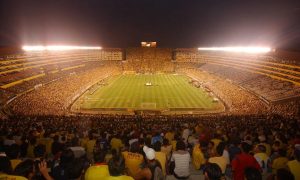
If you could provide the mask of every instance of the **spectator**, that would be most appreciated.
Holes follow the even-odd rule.
[[[93,154],[94,160],[94,164],[92,165],[86,170],[85,175],[85,180],[96,180],[102,178],[104,178],[110,175],[109,172],[108,166],[105,161],[106,152],[102,150],[98,151],[100,152],[94,152],[94,156]]]
[[[153,149],[155,150],[155,159],[158,160],[161,165],[161,166],[163,173],[164,177],[166,175],[166,171],[167,159],[166,154],[163,152],[161,152],[161,143],[162,142],[158,141],[153,145]]]
[[[262,180],[262,176],[261,172],[257,169],[252,167],[247,168],[245,170],[245,174],[244,172],[245,176],[245,180]]]
[[[260,166],[257,162],[255,158],[251,155],[248,153],[251,151],[252,147],[251,145],[245,142],[244,141],[241,145],[241,147],[242,153],[237,155],[236,156],[234,160],[232,160],[231,165],[232,165],[233,177],[236,180],[243,180],[244,178],[244,172],[247,167],[251,167],[261,170]]]
[[[276,173],[278,169],[284,168],[286,167],[288,162],[288,158],[286,156],[286,151],[283,149],[279,149],[278,152],[279,157],[278,155],[278,157],[274,159],[271,166],[272,166],[272,173],[276,174],[274,173]]]
[[[225,147],[223,143],[219,143],[216,150],[217,154],[217,156],[211,157],[208,159],[209,164],[210,163],[214,163],[216,164],[221,168],[223,176],[225,173],[226,168],[227,164],[227,161],[225,157],[223,156],[223,152]]]
[[[138,142],[134,142],[131,146],[130,151],[129,153],[128,151],[122,152],[122,154],[125,160],[125,167],[127,170],[128,175],[135,177],[137,174],[140,168],[140,166],[143,162],[143,157],[139,152],[139,146]]]
[[[174,175],[176,178],[181,179],[188,179],[190,175],[189,169],[190,155],[188,151],[186,151],[186,147],[184,141],[178,141],[176,145],[176,151],[172,154],[171,161],[173,161],[175,162]]]
[[[146,157],[145,166],[136,174],[135,179],[138,180],[144,180],[142,179],[149,180],[155,179],[160,180],[164,180],[164,177],[161,165],[158,160],[155,159],[155,153],[154,149],[150,148],[149,148],[146,146],[144,146],[143,149],[144,152]]]
[[[217,164],[213,163],[208,163],[205,168],[204,170],[205,180],[221,180],[222,176],[222,172],[220,168]]]
[[[20,158],[20,146],[16,144],[12,144],[8,149],[7,153],[6,153],[9,158],[12,166],[13,171],[17,165],[23,161]]]
[[[289,169],[294,176],[296,180],[300,179],[300,145],[298,144],[296,145],[295,146],[294,154],[295,160],[292,160],[287,163]]]

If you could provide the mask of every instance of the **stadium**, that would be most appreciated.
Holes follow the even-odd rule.
[[[288,57],[282,57],[284,53],[291,56],[288,52],[270,52],[263,54],[236,52],[211,52],[194,49],[149,48],[145,47],[139,48],[112,49],[71,50],[53,51],[25,51],[20,54],[6,55],[1,61],[1,84],[2,114],[41,115],[111,114],[135,115],[140,114],[170,114],[220,114],[241,115],[254,114],[258,115],[272,113],[288,117],[299,117],[299,72],[300,66]]]
[[[97,1],[89,0],[56,1],[46,0],[42,2],[9,0],[0,3],[0,179],[17,180],[199,180],[300,180],[300,49],[299,3],[293,0],[251,1],[218,1],[205,0],[190,2],[175,0],[170,1],[124,0]]]

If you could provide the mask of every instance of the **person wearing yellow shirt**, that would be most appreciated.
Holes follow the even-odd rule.
[[[125,171],[125,164],[124,159],[119,152],[118,152],[114,149],[112,149],[112,157],[109,161],[108,163],[110,176],[103,178],[103,180],[135,180],[132,177],[124,175]]]
[[[153,146],[153,148],[155,151],[155,159],[159,161],[161,165],[164,177],[166,174],[166,167],[167,157],[165,153],[163,152],[161,152],[161,144],[158,140]]]
[[[109,176],[102,179],[104,180],[134,180],[131,176],[121,175],[119,176]]]
[[[295,160],[289,161],[287,164],[289,169],[294,176],[295,178],[295,180],[299,180],[300,178],[300,145],[296,145],[294,152],[294,154]]]
[[[84,176],[85,178],[85,180],[97,180],[102,179],[109,176],[109,170],[108,166],[105,162],[105,158],[106,154],[105,151],[100,150],[100,151],[94,153],[93,158],[94,156],[94,164],[89,167],[86,171]]]
[[[264,135],[260,135],[258,138],[260,142],[258,145],[262,145],[265,146],[266,150],[266,153],[269,157],[271,154],[271,148],[270,143],[269,145],[266,141],[266,136]]]
[[[277,158],[273,160],[272,165],[272,173],[276,174],[274,173],[276,173],[278,169],[283,168],[285,168],[286,167],[289,160],[288,159],[286,156],[286,151],[283,149],[279,149],[278,151],[279,157],[277,157]]]
[[[49,134],[48,133],[44,133],[43,137],[38,139],[38,144],[41,144],[45,145],[46,149],[46,153],[48,156],[51,152],[51,148],[53,141],[53,139],[49,137]]]
[[[8,157],[5,156],[5,154],[1,154],[0,159],[0,179],[3,180],[27,180],[27,178],[23,177],[22,176],[10,175],[12,172],[11,163]]]
[[[33,152],[36,145],[37,145],[37,141],[36,138],[31,138],[33,139],[30,139],[27,149],[27,155],[25,155],[29,158],[34,158],[34,152]]]
[[[216,136],[212,139],[211,140],[214,144],[214,150],[216,150],[216,148],[219,144],[219,143],[223,141],[220,139],[220,135],[218,134],[213,135]]]
[[[20,158],[19,160],[20,152],[20,146],[16,144],[12,144],[12,145],[8,147],[8,149],[7,153],[6,153],[10,160],[13,171],[17,165],[23,161]]]
[[[266,153],[266,148],[265,146],[260,144],[260,146],[259,144],[255,150],[257,152],[254,155],[254,157],[259,164],[262,170],[262,173],[265,174],[267,173],[268,169],[269,156]]]
[[[170,144],[173,140],[174,138],[174,132],[172,132],[171,130],[169,131],[165,134],[165,138],[169,141]]]
[[[161,148],[161,152],[164,152],[166,154],[167,160],[170,160],[171,156],[171,151],[172,153],[173,146],[168,143],[170,142],[166,139],[163,139],[163,146]]]
[[[122,152],[122,154],[125,160],[125,167],[129,176],[135,177],[139,170],[140,170],[140,166],[143,162],[144,160],[143,156],[139,153],[139,146],[138,142],[136,142],[131,145],[130,152],[126,151],[124,152]]]
[[[92,158],[93,160],[93,153],[96,142],[96,141],[93,136],[93,134],[90,134],[89,137],[89,139],[86,143],[86,147],[85,147],[87,155],[87,158],[91,160]]]
[[[206,163],[206,160],[200,146],[200,144],[196,144],[193,148],[192,155],[192,161],[195,169],[198,170]]]
[[[209,164],[210,163],[215,163],[221,168],[222,174],[225,174],[226,167],[227,165],[227,161],[225,157],[224,158],[223,153],[225,146],[224,148],[223,144],[219,144],[216,149],[217,156],[211,157],[208,159]]]
[[[118,151],[124,146],[119,136],[120,135],[117,135],[113,136],[113,137],[110,142],[111,148],[112,149],[116,149]]]

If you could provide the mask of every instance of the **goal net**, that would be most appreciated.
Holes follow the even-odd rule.
[[[141,103],[141,108],[148,109],[156,109],[156,103]]]

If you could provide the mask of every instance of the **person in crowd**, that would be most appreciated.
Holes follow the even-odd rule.
[[[255,158],[259,164],[262,170],[262,172],[264,175],[267,174],[269,166],[269,157],[266,152],[266,148],[263,144],[259,144],[256,148],[255,150],[256,152],[254,155]]]
[[[134,179],[139,180],[154,180],[152,179],[159,180],[163,180],[165,179],[165,175],[163,174],[162,167],[159,161],[155,159],[155,153],[154,149],[145,146],[143,147],[143,151],[145,154],[146,158],[144,166],[141,170],[140,169],[134,178]]]
[[[96,138],[95,140],[94,136],[92,132],[89,133],[89,138],[87,142],[86,143],[86,147],[85,147],[87,154],[87,158],[90,160],[94,159],[93,158],[93,153],[96,142]]]
[[[206,163],[206,159],[204,154],[202,150],[204,150],[201,148],[205,147],[206,143],[207,142],[202,142],[199,144],[200,143],[196,144],[195,144],[194,148],[193,146],[192,157],[192,161],[195,169],[198,170],[202,169],[202,168]]]
[[[252,167],[258,169],[260,172],[261,170],[260,165],[258,164],[256,160],[253,156],[249,154],[252,149],[252,145],[246,142],[242,142],[241,147],[242,153],[236,155],[235,159],[233,159],[231,163],[233,174],[233,178],[236,180],[243,180],[244,178],[244,172],[247,167]]]
[[[108,163],[109,169],[109,171],[115,172],[113,173],[109,173],[113,176],[117,176],[121,175],[125,173],[125,161],[121,154],[121,152],[119,152],[115,149],[112,149],[111,154],[112,152],[112,157],[109,161]]]
[[[251,167],[247,167],[249,168],[246,168],[244,174],[245,174],[244,177],[245,175],[245,180],[262,180],[262,175],[260,171],[256,168]]]
[[[72,165],[73,162],[75,158],[74,155],[73,151],[69,149],[64,149],[61,154],[59,163],[54,165],[53,169],[51,174],[52,176],[55,180],[59,180],[68,179],[69,175],[69,170]]]
[[[134,142],[131,146],[129,153],[128,151],[121,152],[125,160],[125,167],[127,170],[128,175],[135,177],[137,174],[140,168],[140,165],[143,163],[144,159],[142,154],[140,154],[139,149],[139,144],[138,142]]]
[[[274,180],[296,180],[294,176],[288,169],[285,168],[281,168],[277,170],[275,176],[271,176],[270,178],[267,179]]]
[[[120,151],[124,146],[121,139],[119,134],[117,132],[114,136],[113,134],[112,140],[111,138],[110,145],[112,150],[115,149],[116,151]]]
[[[174,171],[174,175],[176,178],[183,179],[188,179],[190,175],[189,162],[191,161],[189,152],[187,151],[186,150],[186,146],[184,141],[178,141],[176,145],[176,151],[173,152],[171,159],[171,161],[174,161],[175,165]]]
[[[53,138],[53,142],[51,148],[51,152],[54,157],[55,160],[59,158],[60,157],[60,153],[61,153],[63,149],[63,145],[59,142],[59,136],[57,135],[56,134]]]
[[[189,135],[190,137],[190,131],[189,126],[186,122],[184,125],[184,128],[182,134],[182,139],[186,144],[188,140]]]
[[[155,150],[155,159],[159,161],[161,165],[162,169],[164,175],[166,175],[167,158],[167,157],[165,153],[161,151],[161,143],[162,142],[158,141],[153,145],[153,149]]]
[[[221,180],[222,176],[222,171],[218,165],[214,163],[209,163],[205,166],[204,171],[205,180]]]
[[[97,151],[99,152],[94,152],[94,156],[93,154],[94,160],[94,164],[91,165],[86,171],[84,176],[85,178],[85,180],[95,180],[99,179],[104,178],[110,175],[109,172],[108,166],[106,162],[105,161],[106,151],[102,150]]]
[[[286,167],[289,160],[288,159],[286,156],[287,152],[286,154],[286,150],[282,149],[279,149],[278,152],[278,157],[274,159],[271,165],[272,169],[272,173],[276,174],[274,173],[276,173],[278,169],[284,168]]]
[[[163,140],[163,145],[161,147],[161,152],[164,152],[166,154],[167,160],[168,162],[170,160],[172,149],[172,145],[170,145],[169,140],[165,138]]]
[[[227,161],[225,157],[224,158],[223,153],[225,148],[225,144],[221,143],[219,143],[216,149],[217,155],[217,156],[210,157],[208,160],[209,163],[214,163],[216,164],[221,168],[223,176],[225,173],[225,172],[227,165]]]
[[[289,169],[294,176],[296,180],[300,179],[300,144],[296,144],[295,146],[294,153],[294,157],[295,159],[288,162],[287,164]]]
[[[22,180],[27,180],[27,178],[21,176],[13,175],[13,172],[10,160],[9,159],[5,154],[1,154],[0,159],[0,179],[5,179]]]
[[[23,161],[20,158],[20,146],[16,144],[13,144],[9,146],[7,151],[6,153],[10,160],[12,167],[13,171],[17,165]]]
[[[157,142],[158,142],[162,143],[163,139],[160,133],[158,132],[157,131],[153,137],[152,137],[151,141],[151,145],[153,145]]]
[[[79,139],[75,137],[75,138],[72,139],[71,143],[71,147],[68,148],[71,149],[73,151],[75,159],[76,158],[80,158],[86,155],[86,151],[85,151],[84,147],[80,146],[79,143]]]
[[[20,176],[24,177],[29,180],[43,179],[48,180],[54,180],[49,174],[46,161],[36,162],[30,159],[28,159],[21,162],[21,163],[17,165],[14,171],[14,174]],[[40,176],[35,173],[40,172],[41,172],[41,176]]]

